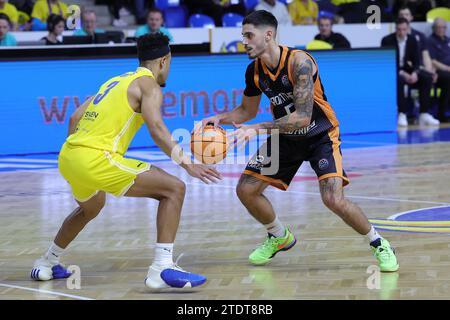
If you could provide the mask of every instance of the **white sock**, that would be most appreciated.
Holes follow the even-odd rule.
[[[371,243],[376,240],[380,238],[382,238],[379,234],[372,225],[371,228],[368,234],[366,234],[366,236],[369,241],[369,243]]]
[[[172,266],[173,264],[173,248],[174,244],[172,243],[156,243],[154,260],[152,265],[158,267],[165,267]]]
[[[48,260],[54,265],[59,264],[59,260],[61,255],[64,253],[65,249],[61,248],[58,246],[53,242],[50,246],[47,252],[44,257]]]
[[[268,232],[276,237],[284,237],[285,235],[285,228],[283,224],[277,219],[279,218],[274,218],[276,219],[272,222],[264,225]]]

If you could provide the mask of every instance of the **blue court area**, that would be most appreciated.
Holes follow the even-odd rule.
[[[365,133],[357,134],[359,133],[341,134],[342,149],[359,148],[365,148],[409,144],[421,144],[443,142],[450,142],[450,128],[428,128],[424,129]],[[57,168],[57,152],[49,152],[47,153],[23,154],[18,154],[0,155],[0,172],[9,171],[40,170]],[[134,158],[151,162],[168,162],[169,158],[155,146],[145,148],[141,147],[137,148],[130,148],[126,155]],[[189,148],[186,144],[185,150],[189,151]]]

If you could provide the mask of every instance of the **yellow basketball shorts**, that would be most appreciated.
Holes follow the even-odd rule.
[[[150,169],[150,164],[143,161],[130,158],[126,158],[119,154],[101,150],[79,146],[72,146],[66,142],[61,149],[58,160],[58,166],[62,175],[72,188],[72,192],[76,200],[80,202],[85,202],[94,196],[100,191],[107,192],[119,197],[124,195],[132,186],[137,175]]]

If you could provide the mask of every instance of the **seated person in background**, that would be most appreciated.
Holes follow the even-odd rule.
[[[11,34],[9,33],[10,27],[10,22],[9,18],[6,14],[0,13],[0,46],[16,46],[17,44],[15,37]]]
[[[306,25],[317,24],[318,12],[318,4],[311,0],[293,0],[288,6],[288,10],[291,17],[294,25],[299,25],[297,24]]]
[[[428,48],[427,40],[425,35],[419,31],[412,28],[410,23],[413,21],[413,17],[409,8],[407,7],[402,7],[398,13],[398,17],[406,19],[409,23],[408,30],[408,34],[413,36],[418,44],[419,56],[419,66],[418,75],[419,79],[422,78],[430,78],[425,81],[430,81],[434,83],[437,81],[438,75],[434,67],[433,67]],[[427,106],[431,107],[431,98],[429,93],[423,92],[424,93],[419,92],[420,106],[424,108],[420,110],[419,123],[421,125],[434,125],[439,124],[439,121],[433,117],[428,113]]]
[[[429,50],[433,65],[436,69],[438,75],[437,86],[441,88],[441,91],[439,99],[439,112],[438,117],[443,122],[449,122],[449,120],[445,114],[449,106],[450,100],[450,38],[446,36],[447,22],[441,18],[435,19],[432,27],[433,33],[428,39],[429,46]]]
[[[420,115],[419,119],[423,125],[439,125],[439,121],[428,114],[431,104],[430,93],[433,81],[431,77],[424,77],[419,75],[420,65],[420,55],[417,42],[414,36],[408,34],[409,26],[409,21],[403,18],[398,18],[396,22],[396,32],[384,37],[381,44],[383,47],[392,46],[396,47],[397,51],[397,67],[398,65],[397,89],[398,125],[402,127],[408,126],[406,113],[408,108],[407,100],[408,90],[411,87],[418,87],[419,91],[420,109]]]
[[[96,15],[94,11],[90,10],[87,10],[82,12],[81,16],[81,20],[82,28],[80,29],[75,30],[73,34],[75,36],[85,36],[87,35],[94,36],[95,33],[102,33],[106,32],[102,29],[100,29],[96,28]]]
[[[415,21],[426,21],[426,13],[432,9],[435,5],[429,0],[395,0],[392,9],[394,15],[398,15],[400,8],[407,7],[409,8],[413,16]]]
[[[170,42],[173,42],[173,38],[168,29],[163,27],[162,26],[164,22],[163,15],[162,11],[157,8],[153,8],[148,11],[147,17],[147,24],[138,28],[135,33],[135,37],[137,38],[145,34],[161,32],[169,38]]]
[[[325,17],[320,17],[318,22],[319,34],[316,35],[314,39],[317,40],[321,40],[326,42],[330,44],[335,48],[351,48],[350,44],[346,37],[339,33],[333,33],[332,28],[333,22],[331,17],[327,17],[323,16]]]
[[[63,17],[63,18],[67,18],[68,14],[68,9],[66,4],[58,0],[38,0],[35,4],[31,15],[32,19],[32,31],[41,30],[46,30],[46,22],[48,18],[51,14],[56,14]]]
[[[273,14],[277,20],[278,21],[278,25],[285,25],[289,26],[292,25],[292,21],[286,6],[285,4],[277,0],[260,0],[258,5],[255,8],[255,10],[265,10]]]
[[[62,34],[64,30],[65,24],[65,20],[62,16],[54,14],[52,14],[48,17],[47,22],[47,29],[49,32],[47,36],[42,38],[41,40],[45,40],[46,41],[45,45],[59,45],[63,44],[62,41]]]
[[[18,26],[18,12],[15,6],[9,3],[8,4],[8,0],[0,0],[0,13],[2,13],[8,16],[8,17],[11,22],[12,31],[16,31]]]

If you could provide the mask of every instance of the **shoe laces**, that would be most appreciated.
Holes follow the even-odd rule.
[[[269,235],[266,239],[262,245],[263,248],[266,249],[272,249],[276,244],[274,240],[273,242],[274,237]]]
[[[377,252],[378,256],[384,260],[389,259],[391,255],[390,248],[386,246],[381,245],[377,247]]]
[[[184,254],[183,251],[176,259],[176,260],[173,265],[172,268],[173,268],[179,271],[186,272],[187,272],[178,265],[178,262]]]

